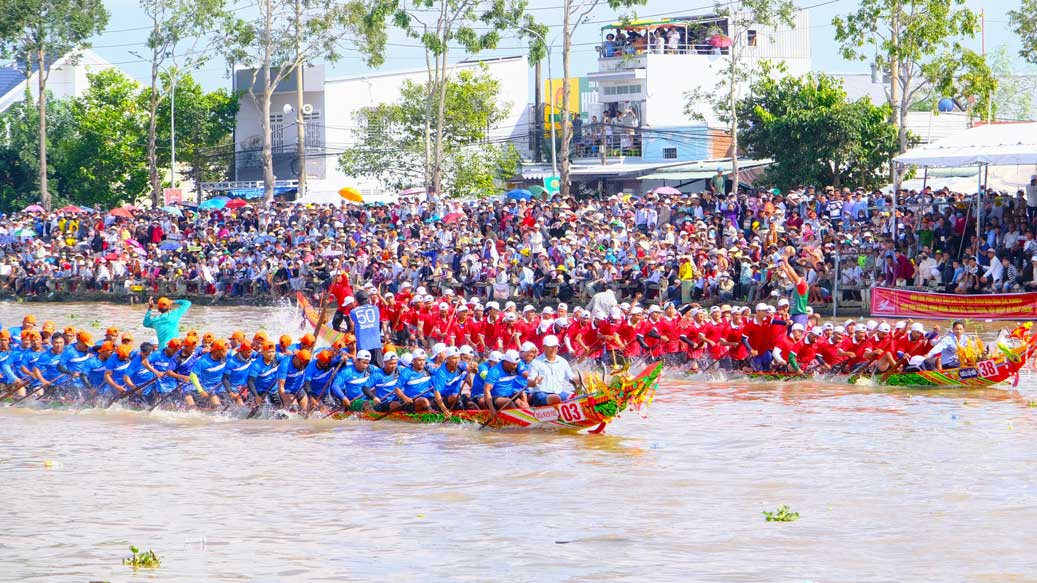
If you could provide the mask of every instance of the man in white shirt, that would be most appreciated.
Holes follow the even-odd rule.
[[[531,376],[540,377],[538,389],[532,396],[531,403],[535,406],[540,406],[558,403],[569,398],[567,390],[571,386],[576,386],[576,376],[572,368],[566,359],[558,355],[559,349],[559,338],[554,335],[548,335],[544,337],[543,344],[544,353],[534,359],[530,366],[531,370]]]
[[[1032,175],[1029,183],[1025,187],[1026,209],[1027,222],[1032,222],[1037,214],[1037,175]]]

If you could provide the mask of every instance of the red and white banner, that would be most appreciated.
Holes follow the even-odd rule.
[[[178,204],[183,202],[183,197],[181,189],[177,188],[163,188],[164,200],[164,205],[167,206],[174,204]]]
[[[1019,320],[1037,319],[1037,293],[986,294],[974,295],[962,295],[935,293],[875,287],[871,291],[871,314],[875,316],[992,319]]]

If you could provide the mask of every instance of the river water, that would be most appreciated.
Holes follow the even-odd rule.
[[[362,422],[240,420],[191,414],[0,409],[0,581],[84,582],[89,581],[517,581],[1037,581],[1037,464],[1035,460],[1037,377],[1027,371],[1019,387],[972,391],[893,391],[819,383],[690,382],[673,377],[664,381],[646,419],[628,412],[602,436],[575,436]],[[0,324],[16,324],[30,308],[62,325],[117,325],[138,331],[143,309],[122,306],[6,304],[0,307]],[[299,319],[291,308],[198,308],[188,314],[190,325],[225,334],[234,328],[297,332]],[[120,564],[131,544],[155,550],[162,562],[159,569],[135,572]],[[794,523],[766,523],[761,513],[786,504],[802,516]]]

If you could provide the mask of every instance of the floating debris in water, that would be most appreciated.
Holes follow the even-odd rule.
[[[766,522],[791,522],[797,520],[800,516],[798,512],[793,512],[788,505],[780,505],[775,512],[762,511]]]
[[[149,549],[148,551],[142,552],[136,547],[132,545],[128,548],[131,550],[132,556],[123,560],[123,564],[134,568],[135,570],[139,568],[156,568],[160,566],[160,561],[154,551]]]

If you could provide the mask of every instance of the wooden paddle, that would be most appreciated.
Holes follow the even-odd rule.
[[[435,390],[434,386],[428,389],[417,396],[412,398],[412,401],[422,398],[429,393]],[[390,410],[375,418],[371,421],[379,421],[385,418],[391,414],[398,411]],[[328,417],[335,413],[339,412],[335,411],[328,415]]]
[[[64,379],[67,375],[60,375],[56,379],[46,386],[41,386],[28,393],[24,396],[12,402],[12,406],[16,405],[26,399],[37,394],[42,388],[44,396],[46,395],[47,389],[56,388],[57,384]]]
[[[319,306],[318,316],[314,325],[314,335],[319,338],[321,328],[327,323],[327,313],[326,306],[328,298],[330,294],[330,285],[323,293]]]
[[[113,398],[109,402],[104,408],[106,409],[111,407],[118,401],[128,397],[155,383],[158,379],[157,377],[138,386],[130,391],[125,391],[118,394]]]
[[[498,417],[502,410],[507,408],[514,403],[515,399],[525,391],[516,391],[511,398],[505,405],[504,407],[497,408],[494,414],[485,422],[480,425],[479,429],[484,428],[493,422]]]
[[[149,412],[153,411],[162,404],[174,394],[179,391],[185,386],[187,385],[188,381],[182,381],[172,390],[164,395],[148,410]]]
[[[12,394],[16,392],[22,388],[28,385],[30,378],[26,378],[18,380],[14,383],[11,383],[11,388],[5,392],[1,397],[0,395],[0,401],[2,401]]]

